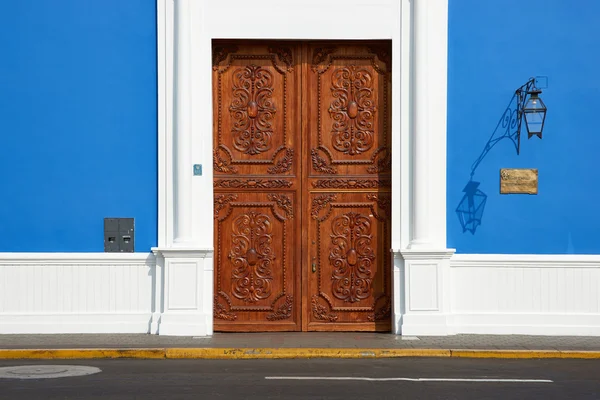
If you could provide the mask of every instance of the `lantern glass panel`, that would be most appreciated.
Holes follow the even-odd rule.
[[[538,97],[537,93],[533,93],[528,100],[523,110],[529,136],[534,135],[541,136],[542,131],[546,113],[546,108],[542,100]]]

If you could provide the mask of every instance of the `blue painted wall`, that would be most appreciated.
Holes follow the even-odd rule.
[[[596,0],[449,0],[448,173],[448,245],[461,253],[600,253],[600,80],[600,3]],[[474,234],[462,232],[455,210],[463,194],[462,189],[468,181],[471,165],[483,148],[516,88],[535,75],[548,76],[548,88],[541,94],[549,110],[542,140],[535,138],[522,140],[521,155],[517,156],[512,143],[508,140],[497,145],[477,169],[474,180],[481,182],[480,188],[488,197],[482,224]],[[499,172],[500,168],[539,168],[539,195],[499,195]]]
[[[136,251],[146,252],[156,245],[157,230],[156,65],[156,20],[154,0],[21,0],[3,2],[0,17],[0,135],[0,251],[51,251],[62,252],[103,251],[103,217],[134,217],[136,225]]]

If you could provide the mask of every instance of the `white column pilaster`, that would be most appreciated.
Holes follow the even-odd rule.
[[[412,96],[412,188],[411,208],[412,212],[412,234],[410,249],[434,249],[445,248],[446,242],[446,121],[447,69],[447,18],[448,0],[413,0],[413,31]]]
[[[190,246],[193,241],[192,232],[192,216],[191,180],[192,176],[191,153],[192,126],[191,103],[192,98],[191,53],[192,48],[191,21],[192,16],[190,0],[175,0],[175,30],[174,34],[175,50],[174,99],[174,163],[173,176],[174,188],[173,194],[174,222],[173,227],[174,231],[173,240],[175,246]]]
[[[451,271],[449,267],[454,250],[446,248],[446,142],[447,46],[448,0],[412,0],[412,23],[411,104],[411,139],[412,145],[410,171],[412,193],[410,202],[412,234],[408,249],[397,250],[394,255],[394,285],[400,289],[394,291],[395,299],[394,332],[406,335],[445,335],[453,333],[451,317]]]
[[[205,142],[212,143],[210,120],[202,126],[196,114],[199,107],[194,101],[203,100],[200,94],[207,93],[210,97],[210,64],[202,61],[210,60],[210,40],[200,40],[197,33],[201,31],[201,2],[194,0],[158,0],[158,11],[162,10],[166,26],[172,23],[173,30],[165,30],[165,48],[172,46],[173,70],[171,79],[166,66],[166,80],[172,79],[172,122],[166,124],[162,159],[166,170],[165,182],[160,185],[166,203],[161,212],[164,232],[157,248],[152,249],[157,259],[157,270],[155,290],[155,303],[151,324],[151,332],[166,335],[204,336],[213,334],[213,288],[212,209],[203,205],[199,200],[204,197],[207,204],[212,204],[212,157],[204,151],[207,147]],[[193,176],[194,163],[202,164],[206,173],[201,176]],[[210,100],[204,99],[200,104],[210,110]],[[205,57],[198,57],[201,52]]]

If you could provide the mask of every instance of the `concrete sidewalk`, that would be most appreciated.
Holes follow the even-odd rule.
[[[312,332],[308,333],[217,333],[210,337],[179,337],[142,334],[69,334],[35,335],[0,335],[0,359],[15,358],[229,358],[307,358],[318,357],[341,358],[405,357],[416,356],[455,357],[534,358],[600,358],[600,337],[570,336],[566,337],[509,335],[460,335],[440,337],[411,337],[372,333],[327,333]]]

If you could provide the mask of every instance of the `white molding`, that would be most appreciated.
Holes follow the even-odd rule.
[[[396,252],[405,260],[439,260],[450,259],[456,251],[453,249],[425,250],[421,249],[406,249],[404,250],[393,250]]]
[[[204,249],[200,248],[180,248],[174,247],[160,248],[152,248],[152,252],[156,255],[161,255],[165,257],[174,258],[202,258],[211,257],[214,252],[215,251],[211,248]]]
[[[564,255],[558,254],[554,255],[538,254],[455,254],[451,261],[451,267],[458,268],[474,267],[477,268],[483,267],[506,268],[600,268],[600,255]]]
[[[5,265],[38,265],[42,264],[47,265],[111,265],[115,264],[122,265],[154,265],[155,261],[155,257],[150,253],[0,253],[0,266]]]

